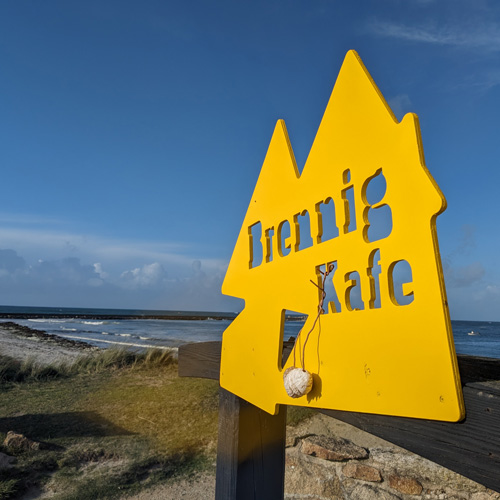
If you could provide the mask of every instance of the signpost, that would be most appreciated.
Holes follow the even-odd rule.
[[[500,360],[460,356],[458,365],[454,347],[436,231],[436,217],[445,209],[446,201],[424,164],[417,117],[410,113],[398,122],[356,53],[351,50],[346,56],[303,172],[299,174],[283,121],[278,122],[242,226],[223,285],[224,293],[245,299],[245,308],[223,334],[223,341],[183,345],[179,350],[179,375],[221,380],[216,487],[216,500],[273,500],[284,497],[286,410],[288,405],[308,406],[388,440],[495,489],[499,490],[500,442]],[[295,341],[284,340],[285,313],[296,312],[308,318]]]
[[[278,414],[280,404],[459,422],[465,414],[437,240],[436,217],[446,208],[446,200],[425,166],[417,116],[409,113],[399,123],[355,51],[349,51],[346,56],[303,171],[299,174],[283,120],[277,123],[225,277],[223,293],[245,299],[245,308],[223,334],[220,379],[221,387],[271,414]],[[285,314],[292,311],[308,317],[287,361],[282,358]],[[297,368],[312,375],[312,388],[307,394],[293,399],[285,389],[283,377],[288,368]]]

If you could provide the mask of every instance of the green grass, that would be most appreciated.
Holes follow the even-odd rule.
[[[20,364],[1,357],[0,372],[9,374],[0,385],[0,443],[10,429],[43,444],[39,452],[13,452],[0,447],[0,451],[17,456],[16,467],[0,472],[0,499],[15,498],[30,488],[46,487],[53,490],[55,500],[123,498],[127,494],[174,477],[213,467],[217,432],[218,386],[216,381],[177,377],[177,362],[165,351],[150,351],[140,354],[109,349],[79,361],[73,366],[64,365],[52,366],[50,371],[39,372],[33,364]]]
[[[44,487],[52,491],[54,500],[72,500],[125,498],[130,494],[177,477],[187,477],[197,471],[214,470],[218,421],[218,382],[211,380],[178,377],[176,360],[167,351],[151,350],[140,354],[122,350],[108,349],[81,358],[73,365],[61,364],[41,368],[31,361],[22,364],[0,355],[0,444],[10,429],[43,444],[37,452],[14,452],[0,446],[0,451],[16,456],[17,462],[12,469],[0,471],[0,500],[17,498],[29,489],[40,490]],[[288,407],[288,425],[296,425],[313,415],[313,411],[306,408]]]
[[[68,377],[80,374],[98,373],[104,370],[117,369],[127,367],[156,368],[176,363],[170,351],[157,349],[150,349],[144,352],[134,352],[123,349],[106,349],[82,356],[71,364],[62,362],[49,365],[39,365],[33,357],[22,362],[0,354],[0,384],[11,382],[23,382],[47,380],[64,377]]]
[[[0,478],[0,499],[5,499],[12,498],[16,492],[17,491],[17,487],[18,481],[14,479],[1,480]],[[1,474],[0,477],[1,479]]]

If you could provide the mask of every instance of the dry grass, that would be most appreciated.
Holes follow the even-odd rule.
[[[155,448],[161,451],[180,453],[194,449],[200,450],[213,444],[216,439],[218,407],[218,383],[210,380],[179,378],[176,373],[177,365],[172,365],[160,372],[150,368],[134,368],[113,377],[97,391],[92,394],[84,404],[87,409],[98,412],[102,417],[128,432],[148,437]]]
[[[177,363],[171,351],[156,349],[151,349],[141,352],[135,352],[119,348],[111,348],[80,356],[74,363],[61,362],[48,365],[41,365],[33,358],[21,361],[0,354],[0,384],[11,382],[23,382],[47,380],[63,377],[69,377],[74,375],[95,373],[128,367],[133,368],[156,368]]]
[[[0,499],[14,498],[31,488],[38,489],[38,496],[48,489],[55,500],[107,498],[118,498],[180,475],[213,466],[217,429],[218,385],[215,381],[178,378],[176,359],[164,351],[149,351],[140,355],[121,351],[107,350],[78,362],[70,367],[60,365],[48,376],[35,371],[32,364],[21,365],[0,360],[9,382],[0,384],[0,441],[10,429],[42,443],[42,450],[35,452],[16,452],[4,449],[0,451],[16,455],[18,462],[14,468],[0,472]]]
[[[213,380],[178,378],[177,361],[169,352],[153,350],[138,354],[120,350],[108,349],[81,359],[72,365],[59,365],[40,370],[34,362],[20,363],[0,357],[0,406],[0,444],[10,429],[42,443],[42,450],[35,452],[15,452],[0,447],[0,451],[16,456],[18,462],[13,469],[0,471],[0,500],[17,498],[30,489],[38,499],[47,491],[53,500],[73,500],[125,498],[129,495],[181,476],[186,477],[195,472],[214,469],[218,420],[218,382]],[[288,408],[288,423],[294,426],[314,413],[306,408]]]

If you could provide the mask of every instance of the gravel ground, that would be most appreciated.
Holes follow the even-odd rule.
[[[127,500],[178,500],[182,499],[191,500],[209,500],[215,498],[215,474],[204,473],[189,479],[178,480],[170,484],[158,486],[131,497],[127,497]]]

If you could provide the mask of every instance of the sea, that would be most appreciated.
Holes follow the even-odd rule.
[[[185,343],[212,341],[221,341],[223,333],[238,313],[230,313],[195,311],[166,311],[150,310],[26,307],[0,306],[0,322],[12,321],[21,325],[74,340],[80,340],[102,348],[114,346],[139,349],[152,347],[161,348],[177,347]],[[500,322],[451,320],[456,353],[500,359]],[[302,327],[304,318],[290,315],[285,322],[284,338],[296,337]]]

